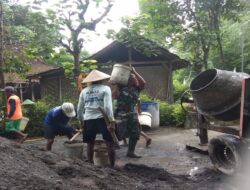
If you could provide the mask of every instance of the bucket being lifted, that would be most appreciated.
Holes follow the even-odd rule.
[[[115,64],[112,71],[110,80],[114,82],[122,85],[126,85],[128,84],[128,80],[130,76],[131,70],[131,68],[127,66],[119,64]]]
[[[197,107],[198,112],[206,116],[212,116],[217,119],[224,121],[232,121],[238,119],[240,114],[241,89],[241,83],[244,78],[249,77],[249,75],[245,73],[240,73],[223,70],[214,69],[210,69],[201,73],[195,78],[192,81],[190,85],[190,90],[194,99],[194,101]]]

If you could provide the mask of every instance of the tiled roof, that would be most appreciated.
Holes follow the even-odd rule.
[[[28,75],[34,75],[39,73],[44,72],[51,70],[53,70],[60,67],[53,65],[44,63],[44,62],[38,59],[34,59],[34,60],[27,61],[29,62],[27,63],[31,65],[31,69],[26,73],[26,77]],[[22,77],[16,73],[4,73],[5,83],[11,83],[9,82],[18,83],[23,83],[27,81],[27,79]]]

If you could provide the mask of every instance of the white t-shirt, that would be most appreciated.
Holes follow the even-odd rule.
[[[99,111],[98,107],[101,107],[107,115],[110,121],[114,120],[112,102],[112,96],[110,87],[105,85],[97,84],[93,84],[83,89],[79,97],[79,99],[77,111],[79,121],[83,122],[85,120],[95,119],[99,118],[103,118],[103,114]]]

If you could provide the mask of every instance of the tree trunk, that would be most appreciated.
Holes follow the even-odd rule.
[[[209,48],[205,48],[204,50],[203,48],[203,54],[204,52],[203,57],[203,61],[204,69],[207,70],[208,68],[208,63],[207,62],[209,54]]]
[[[2,1],[0,1],[0,88],[4,88],[5,84],[4,77],[4,69],[3,54],[3,35],[4,37],[3,32],[3,14]]]
[[[219,31],[217,32],[216,33],[217,42],[219,47],[220,56],[222,67],[223,69],[225,67],[225,63],[224,65],[225,61],[224,58],[223,45],[222,47],[220,32]]]
[[[74,60],[74,67],[75,67],[74,71],[74,75],[77,76],[80,74],[80,53],[78,52],[74,52],[74,56],[73,54]]]

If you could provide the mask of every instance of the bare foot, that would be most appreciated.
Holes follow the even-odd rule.
[[[148,148],[152,141],[152,139],[147,139],[146,144],[147,149]]]
[[[28,134],[24,134],[24,135],[20,140],[19,142],[22,144],[27,138]]]

